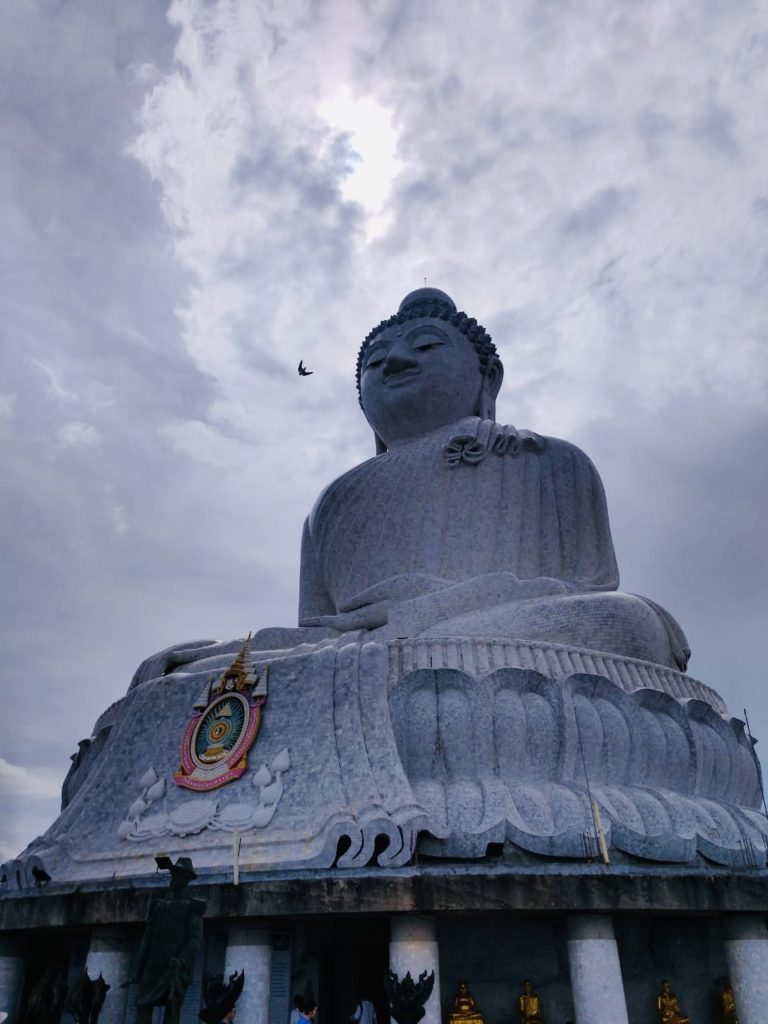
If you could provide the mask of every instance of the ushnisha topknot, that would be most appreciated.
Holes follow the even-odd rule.
[[[481,370],[484,373],[491,358],[498,354],[491,337],[477,320],[458,310],[452,299],[440,289],[429,287],[424,287],[411,292],[400,303],[398,312],[372,329],[363,341],[358,354],[356,370],[356,383],[359,401],[362,407],[360,381],[364,354],[370,342],[382,331],[391,326],[420,318],[434,318],[443,320],[460,330],[471,343],[477,352]]]

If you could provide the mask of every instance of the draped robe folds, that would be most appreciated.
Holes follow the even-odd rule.
[[[610,643],[583,643],[583,623],[575,634],[554,624],[555,635],[546,636],[546,618],[568,619],[567,595],[596,595],[617,590],[619,581],[602,481],[590,459],[574,445],[472,417],[400,443],[344,474],[323,491],[304,527],[299,622],[309,624],[318,616],[330,617],[375,604],[387,608],[379,635],[414,635],[440,635],[440,599],[444,599],[444,622],[454,622],[465,633],[475,633],[472,606],[481,613],[475,625],[496,624],[494,632],[521,638],[571,642],[601,650],[621,645],[622,624],[613,623]],[[624,611],[607,614],[604,601],[596,620],[633,613],[627,602],[634,602],[640,616],[660,629],[674,654],[659,659],[680,666],[686,639],[667,612],[650,602],[627,595],[614,595],[625,599]],[[539,624],[537,637],[526,636],[525,617],[502,609],[525,605]],[[654,653],[634,648],[614,652],[656,660]],[[570,608],[583,621],[585,613],[584,600]],[[422,606],[430,601],[437,607],[424,617]],[[459,593],[453,608],[443,595]],[[535,585],[521,585],[519,581],[540,581]]]

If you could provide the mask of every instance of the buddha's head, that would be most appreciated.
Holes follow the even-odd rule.
[[[395,442],[420,435],[469,416],[493,419],[495,402],[503,377],[503,368],[491,338],[475,320],[460,312],[447,294],[435,288],[421,288],[403,298],[397,313],[373,329],[364,341],[358,357],[357,378],[360,403],[376,437],[378,450],[382,451]]]

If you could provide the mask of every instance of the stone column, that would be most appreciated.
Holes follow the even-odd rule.
[[[441,1024],[440,978],[439,971],[439,952],[434,919],[412,915],[392,917],[390,924],[390,944],[389,955],[390,969],[401,981],[408,971],[415,982],[423,972],[434,972],[435,977],[433,991],[425,1006],[426,1015],[419,1024]]]
[[[245,970],[245,980],[243,992],[237,1003],[237,1019],[245,1024],[269,1024],[270,981],[272,948],[271,943],[271,932],[267,929],[255,927],[240,923],[230,925],[225,958],[225,981],[229,981],[229,976],[236,971]]]
[[[618,952],[611,917],[604,915],[569,915],[567,922],[568,938],[567,943],[571,984],[576,1024],[594,1024],[598,1022],[609,1022],[613,1024],[629,1024]]]
[[[128,989],[120,987],[129,979],[131,964],[131,946],[129,936],[121,929],[99,926],[92,929],[89,947],[85,967],[91,979],[96,980],[101,973],[109,988],[99,1018],[99,1024],[123,1024],[128,994]]]
[[[24,978],[24,958],[16,951],[12,942],[6,939],[0,939],[0,1010],[9,1013],[9,1024],[15,1024],[18,1017],[18,1005]]]
[[[733,990],[739,1024],[764,1024],[768,1005],[768,932],[763,915],[729,915],[725,920],[725,951],[731,985]]]

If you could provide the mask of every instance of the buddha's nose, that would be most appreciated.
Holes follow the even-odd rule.
[[[385,377],[402,372],[404,370],[416,367],[417,363],[409,351],[402,350],[397,347],[393,347],[388,353],[383,366],[383,374]]]

